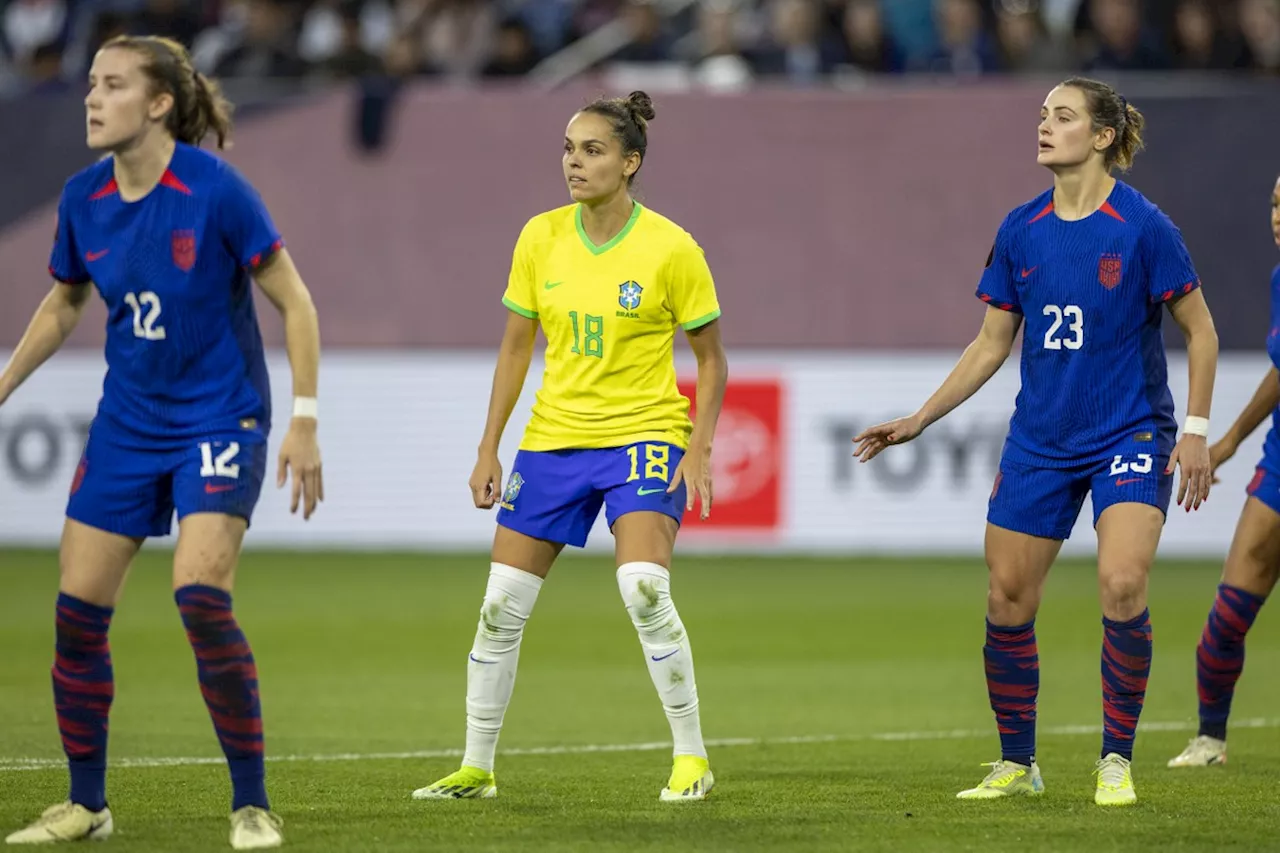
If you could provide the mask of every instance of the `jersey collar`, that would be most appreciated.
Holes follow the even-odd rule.
[[[629,234],[639,217],[643,208],[639,201],[633,201],[633,212],[623,228],[611,239],[605,243],[598,246],[591,241],[586,232],[582,220],[582,208],[581,203],[576,207],[574,217],[577,232],[584,246],[594,255],[601,255],[617,245]]]

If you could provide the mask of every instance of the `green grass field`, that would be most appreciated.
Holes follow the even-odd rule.
[[[559,851],[848,850],[945,851],[1011,847],[1054,850],[1275,850],[1280,812],[1280,622],[1265,610],[1249,640],[1249,667],[1237,695],[1229,767],[1175,772],[1163,766],[1194,732],[1194,647],[1218,577],[1218,565],[1161,562],[1153,579],[1154,667],[1134,767],[1141,802],[1133,809],[1104,811],[1092,805],[1092,771],[1099,744],[1101,631],[1092,566],[1064,561],[1054,572],[1038,624],[1042,670],[1040,759],[1049,792],[1037,801],[960,803],[953,794],[976,783],[999,752],[981,670],[985,571],[979,561],[683,558],[674,572],[673,592],[693,641],[704,727],[719,785],[707,802],[663,807],[656,799],[670,766],[667,727],[606,559],[565,558],[553,573],[526,632],[516,692],[499,749],[499,799],[485,802],[414,802],[408,793],[455,768],[462,741],[465,667],[487,569],[486,556],[254,553],[244,559],[235,607],[257,656],[262,687],[273,807],[286,818],[287,847],[299,850],[550,850]],[[229,783],[194,677],[194,662],[170,595],[167,554],[155,550],[138,562],[112,629],[117,696],[113,712],[109,795],[118,827],[109,849],[148,851],[227,850]],[[50,553],[0,552],[0,835],[20,826],[67,793],[48,686],[57,559]]]

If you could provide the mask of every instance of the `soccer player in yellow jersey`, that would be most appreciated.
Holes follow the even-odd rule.
[[[675,762],[661,801],[687,801],[705,798],[714,783],[702,737],[690,641],[670,595],[670,565],[679,523],[697,495],[705,518],[712,506],[711,447],[727,376],[714,283],[701,248],[683,228],[632,200],[630,186],[644,159],[653,107],[647,94],[635,91],[627,99],[597,100],[574,115],[565,132],[563,168],[573,204],[532,217],[518,237],[504,303],[510,311],[494,377],[486,427],[470,484],[477,508],[500,506],[489,579],[468,664],[466,747],[460,770],[413,794],[416,799],[494,797],[497,792],[493,768],[497,740],[514,684],[522,632],[546,576],[565,545],[583,546],[602,505],[616,543],[617,581],[673,733]],[[505,490],[497,452],[500,439],[525,382],[539,326],[548,338],[543,382]],[[672,348],[677,327],[684,328],[698,364],[696,423],[691,422],[688,402],[677,390]]]

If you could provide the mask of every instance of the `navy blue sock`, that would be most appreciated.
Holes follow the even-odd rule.
[[[1148,610],[1144,610],[1138,617],[1126,622],[1117,622],[1104,618],[1104,641],[1102,655],[1102,677],[1104,716],[1103,742],[1101,756],[1115,752],[1128,760],[1132,759],[1133,745],[1140,714],[1143,707],[1152,657],[1152,630]]]
[[[1024,625],[1007,627],[994,625],[988,619],[984,652],[985,665],[990,702],[997,721],[1004,760],[1030,766],[1034,759],[1036,743],[1036,711],[1039,683],[1038,649],[1033,621]]]
[[[56,605],[56,641],[52,680],[57,720],[70,773],[70,800],[92,811],[99,811],[106,806],[105,785],[109,711],[114,697],[113,673],[108,642],[108,632],[113,609],[91,604],[60,592]]]
[[[233,811],[246,806],[269,808],[265,785],[263,733],[256,667],[250,648],[232,613],[231,596],[223,590],[203,585],[189,585],[176,590],[175,597],[196,659],[201,689],[221,746],[227,759],[233,787]]]

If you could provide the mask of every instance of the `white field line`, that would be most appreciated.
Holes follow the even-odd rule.
[[[876,733],[863,735],[813,735],[766,738],[726,738],[705,740],[706,746],[713,748],[744,746],[775,746],[834,743],[925,741],[994,738],[995,730],[993,726],[979,729],[929,730]],[[458,758],[463,754],[460,748],[396,752],[268,755],[265,761],[287,763],[351,762]],[[502,756],[578,755],[584,754],[659,751],[671,749],[671,742],[639,742],[620,744],[557,745],[499,750]],[[145,768],[220,765],[226,760],[221,757],[147,757],[114,759],[109,762],[112,768]],[[12,772],[63,769],[66,762],[61,758],[0,758],[0,772]],[[1038,736],[1072,736],[1101,734],[1100,724],[1039,727]],[[1140,723],[1139,730],[1149,732],[1194,731],[1198,726],[1192,721]],[[1268,729],[1280,727],[1280,718],[1249,718],[1230,722],[1231,729]]]

